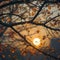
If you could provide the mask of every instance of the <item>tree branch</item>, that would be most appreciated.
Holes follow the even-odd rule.
[[[56,18],[60,16],[60,15],[58,15],[46,21],[44,24],[46,24],[51,21],[52,21]]]
[[[60,31],[60,29],[51,27],[48,26],[43,23],[42,24],[38,23],[36,23],[32,22],[31,24],[42,26],[51,30],[58,31]]]
[[[47,3],[52,3],[50,4],[56,3],[60,3],[60,0],[52,1],[53,0],[49,0],[51,1],[47,0]]]
[[[1,25],[9,27],[18,25],[28,23],[36,25],[42,26],[51,30],[58,31],[60,31],[60,29],[51,27],[48,26],[43,23],[42,24],[33,22],[27,21],[29,22],[24,22],[12,23],[11,24],[9,23],[10,24],[4,23],[0,21],[0,23]]]
[[[43,1],[45,2],[41,5],[43,6],[40,6],[38,11],[31,21],[31,22],[35,20],[35,19],[39,14],[39,13],[42,9],[46,3],[46,1]]]
[[[21,35],[17,30],[12,27],[9,27],[13,29],[11,30],[14,30],[20,37],[24,39],[25,43],[26,42],[35,49],[43,54],[47,56],[51,56],[50,57],[55,59],[55,60],[59,59],[58,60],[60,59],[56,57],[46,53],[40,50],[35,47],[30,43],[26,40],[26,38]]]
[[[12,1],[8,3],[1,5],[0,8],[1,9],[8,6],[13,5],[17,3],[19,4],[26,3],[22,0],[18,1]]]
[[[0,33],[0,37],[3,36],[4,32],[9,28],[7,27],[5,27],[4,31]]]

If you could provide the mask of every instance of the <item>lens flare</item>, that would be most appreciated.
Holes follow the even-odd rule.
[[[33,40],[33,44],[36,46],[40,45],[40,39],[38,38],[34,38]]]

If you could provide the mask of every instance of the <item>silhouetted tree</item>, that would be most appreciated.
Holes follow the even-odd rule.
[[[22,55],[27,56],[25,55],[29,52],[33,55],[37,55],[37,51],[38,52],[39,52],[38,54],[43,54],[45,56],[44,59],[48,57],[53,60],[53,59],[58,60],[60,59],[60,55],[56,56],[52,55],[55,54],[56,54],[56,53],[55,49],[50,47],[50,43],[52,40],[54,38],[60,38],[60,0],[13,0],[9,1],[10,0],[6,1],[1,1],[0,4],[0,37],[1,41],[0,39],[1,43],[0,44],[6,44],[16,48],[20,49]],[[35,37],[41,38],[42,43],[41,44],[39,47],[37,47],[33,44],[32,39],[37,38]],[[58,39],[58,42],[60,42],[60,40]],[[3,56],[4,58],[4,55]]]

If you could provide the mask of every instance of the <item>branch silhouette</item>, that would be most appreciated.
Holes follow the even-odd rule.
[[[55,60],[59,60],[60,59],[56,57],[46,53],[40,50],[35,47],[30,43],[27,41],[25,37],[18,32],[15,28],[11,27],[10,28],[16,32],[20,37],[24,39],[25,43],[26,42],[35,49],[45,55],[55,59]]]
[[[39,5],[39,9],[33,18],[30,20],[22,22],[14,22],[16,23],[11,22],[7,23],[2,21],[1,17],[5,15],[11,16],[10,15],[12,16],[13,15],[22,19],[26,19],[24,18],[20,15],[11,13],[4,13],[0,14],[0,25],[4,25],[2,26],[6,27],[2,33],[0,35],[3,35],[7,28],[10,28],[14,31],[23,39],[24,39],[25,43],[26,42],[35,49],[45,55],[55,59],[56,60],[60,60],[60,59],[56,57],[46,53],[45,52],[40,50],[35,47],[30,43],[29,43],[25,37],[14,28],[14,26],[26,24],[26,23],[29,24],[35,25],[38,26],[42,26],[48,29],[56,31],[60,31],[60,29],[58,28],[54,28],[47,25],[45,25],[54,19],[60,16],[60,15],[58,15],[48,20],[47,19],[45,23],[38,23],[34,22],[34,21],[42,10],[45,5],[45,4],[49,3],[53,4],[56,3],[60,3],[60,0],[53,1],[45,0],[44,1],[43,3],[40,7]],[[18,1],[12,1],[8,3],[4,4],[0,6],[0,9],[2,9],[8,6],[13,5],[19,3],[17,4],[21,4],[26,3],[27,4],[31,2],[30,0],[29,1],[25,1],[22,0]]]

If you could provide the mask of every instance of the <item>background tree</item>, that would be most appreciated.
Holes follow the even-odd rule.
[[[42,59],[44,59],[48,60],[46,59],[54,60],[52,59],[59,60],[60,58],[60,52],[57,51],[56,48],[51,47],[51,45],[52,41],[56,39],[58,43],[59,42],[60,44],[60,18],[59,20],[60,16],[60,1],[58,0],[32,0],[34,1],[30,0],[29,1],[27,0],[13,0],[9,1],[10,0],[6,1],[1,1],[0,4],[0,45],[4,46],[0,49],[2,53],[5,49],[6,48],[2,48],[4,47],[8,48],[9,49],[8,47],[10,46],[11,51],[10,49],[9,51],[13,52],[11,53],[16,53],[15,50],[16,48],[20,50],[20,54],[21,54],[26,57],[29,52],[30,56],[32,55],[36,56],[35,55],[37,56],[38,54],[39,56],[44,55],[41,57],[45,57]],[[33,38],[38,38],[42,41],[41,42],[38,46],[34,45],[33,40],[35,39]],[[0,56],[3,58],[5,58],[5,55],[1,54]],[[11,55],[6,54],[9,56]],[[13,58],[14,60],[14,57],[10,57]]]

